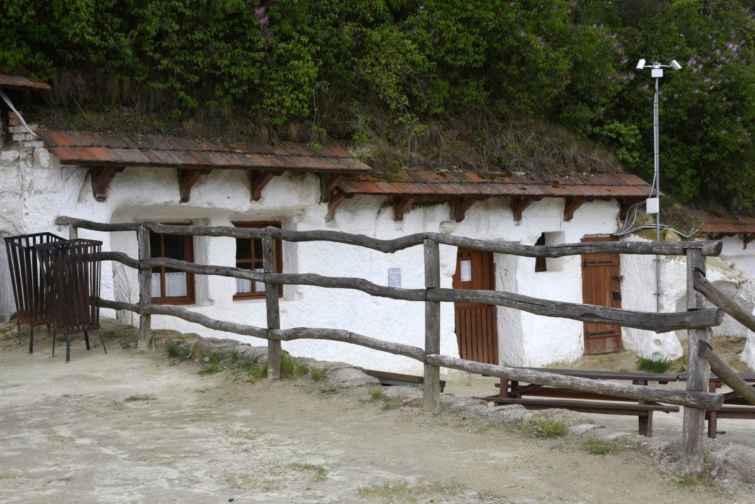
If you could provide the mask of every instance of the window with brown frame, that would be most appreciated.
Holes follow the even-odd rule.
[[[259,238],[236,238],[236,268],[264,272],[263,255],[263,240]],[[233,299],[252,299],[265,297],[265,282],[242,279],[236,279],[236,293]],[[281,227],[280,222],[233,222],[235,227],[250,228]],[[276,272],[282,272],[282,248],[280,240],[275,240],[274,252]],[[283,296],[283,285],[278,286],[278,295]]]
[[[193,304],[195,301],[194,274],[167,267],[152,268],[152,277],[151,290],[152,302],[159,304]],[[194,262],[193,237],[189,235],[167,235],[150,232],[150,249],[151,257],[161,257],[181,260],[190,262]],[[189,225],[192,223],[179,223],[183,225]]]

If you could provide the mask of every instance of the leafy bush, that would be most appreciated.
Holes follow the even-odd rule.
[[[654,359],[650,358],[639,358],[637,362],[637,366],[639,370],[648,372],[661,374],[666,372],[671,366],[673,361],[671,361],[666,358]]]

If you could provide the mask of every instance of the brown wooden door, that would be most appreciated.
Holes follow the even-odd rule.
[[[582,275],[583,303],[616,308],[621,308],[621,287],[620,254],[592,254],[582,256]],[[622,348],[621,330],[619,326],[584,322],[584,355],[620,352]],[[593,242],[616,241],[614,237],[606,236],[583,237],[582,242]]]
[[[498,364],[497,324],[496,306],[476,303],[455,303],[455,330],[459,347],[459,355],[463,359],[492,364]],[[460,248],[458,250],[456,271],[453,277],[453,289],[495,290],[495,275],[493,253]]]

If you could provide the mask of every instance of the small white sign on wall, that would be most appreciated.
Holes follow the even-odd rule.
[[[460,262],[461,274],[461,282],[467,282],[472,281],[472,260],[464,260]]]
[[[394,287],[401,288],[401,272],[400,268],[388,268],[388,287]]]

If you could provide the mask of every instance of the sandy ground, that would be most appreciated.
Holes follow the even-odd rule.
[[[104,355],[98,341],[88,353],[79,337],[74,340],[71,364],[64,363],[64,346],[51,358],[49,340],[42,331],[34,354],[29,355],[7,326],[0,341],[0,503],[186,503],[431,502],[472,503],[493,502],[522,504],[559,503],[748,503],[755,502],[755,450],[726,441],[752,441],[755,423],[720,423],[727,434],[709,445],[708,476],[699,480],[682,477],[678,469],[678,425],[664,426],[659,414],[653,440],[636,436],[636,420],[611,417],[608,428],[601,418],[575,414],[528,413],[518,408],[491,408],[461,397],[492,389],[492,380],[452,374],[440,413],[424,413],[416,390],[400,387],[381,389],[375,385],[348,387],[306,376],[292,380],[250,382],[245,373],[229,370],[200,377],[200,363],[169,359],[164,351],[139,353],[111,334],[106,334],[109,353]],[[528,426],[551,417],[572,427],[566,437],[539,439]],[[596,444],[608,446],[609,454],[597,455],[590,453]]]

